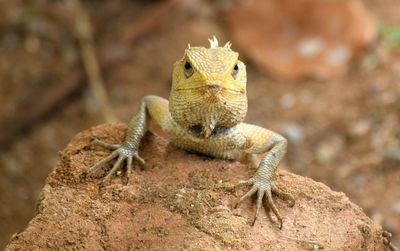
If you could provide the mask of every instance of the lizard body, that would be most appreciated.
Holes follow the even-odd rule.
[[[294,203],[293,197],[277,187],[274,182],[274,174],[286,151],[287,143],[285,138],[276,133],[258,126],[243,123],[247,110],[246,79],[246,71],[244,63],[238,60],[238,53],[231,50],[229,41],[224,47],[218,46],[218,40],[214,37],[210,42],[210,48],[198,47],[189,47],[182,58],[174,64],[171,91],[169,101],[160,97],[150,95],[143,98],[140,104],[139,109],[129,123],[127,135],[123,143],[119,145],[104,143],[96,139],[95,143],[114,150],[109,156],[98,162],[90,168],[88,172],[93,172],[104,163],[116,158],[118,158],[111,170],[102,181],[108,180],[112,174],[122,167],[125,160],[127,164],[127,176],[131,174],[131,166],[134,159],[144,165],[144,161],[138,154],[139,144],[147,129],[147,125],[150,119],[154,120],[167,135],[174,146],[189,151],[200,153],[217,158],[234,159],[247,155],[251,165],[258,167],[254,177],[239,183],[253,186],[246,194],[239,199],[237,205],[257,192],[256,212],[253,223],[256,221],[264,197],[268,206],[276,216],[282,227],[282,219],[272,199],[272,192],[284,199]],[[266,154],[258,164],[256,154]]]

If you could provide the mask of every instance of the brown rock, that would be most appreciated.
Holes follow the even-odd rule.
[[[343,74],[346,70],[351,60],[358,55],[376,39],[376,29],[374,21],[366,10],[361,0],[332,0],[328,1],[314,0],[247,0],[245,1],[237,1],[226,13],[225,17],[234,43],[244,54],[248,58],[262,69],[276,76],[286,79],[294,79],[302,77],[311,77],[319,79],[328,79]]]
[[[236,210],[231,206],[247,188],[241,188],[236,190],[232,187],[241,179],[249,178],[252,173],[246,166],[238,162],[218,160],[187,153],[169,146],[166,140],[151,133],[147,134],[141,148],[141,154],[147,161],[147,167],[143,170],[137,168],[128,185],[124,185],[124,178],[115,177],[105,186],[99,185],[99,179],[110,166],[106,166],[92,177],[85,177],[84,173],[94,162],[110,153],[100,147],[90,146],[90,140],[97,138],[110,142],[120,142],[127,127],[123,124],[98,126],[77,135],[60,155],[60,161],[49,176],[41,194],[37,207],[37,214],[22,233],[15,234],[8,245],[6,250],[102,250],[174,250],[296,250],[309,249],[314,246],[324,247],[324,250],[383,250],[382,237],[382,229],[370,219],[342,193],[334,192],[324,185],[307,178],[298,176],[285,171],[280,171],[277,176],[277,183],[283,189],[296,196],[296,205],[292,208],[280,200],[276,199],[277,206],[284,217],[284,223],[282,231],[277,227],[276,218],[270,220],[263,211],[254,227],[249,225],[255,210],[253,201],[248,200]]]

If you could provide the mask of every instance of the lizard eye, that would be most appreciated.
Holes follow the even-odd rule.
[[[189,62],[185,62],[184,67],[184,71],[186,78],[188,78],[192,76],[194,71],[192,66]]]
[[[237,63],[236,63],[233,68],[232,71],[232,76],[235,80],[239,71],[239,67]]]

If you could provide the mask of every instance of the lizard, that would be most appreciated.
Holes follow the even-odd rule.
[[[224,46],[220,46],[218,41],[215,36],[209,40],[210,48],[188,46],[183,57],[173,64],[172,83],[169,100],[153,95],[147,95],[141,100],[138,110],[129,122],[125,140],[120,144],[111,144],[95,139],[94,143],[112,150],[111,154],[96,163],[88,169],[88,175],[104,164],[116,158],[116,162],[102,181],[105,182],[126,163],[126,175],[128,179],[132,172],[132,163],[134,159],[144,166],[145,160],[137,154],[140,143],[148,128],[151,119],[161,128],[175,147],[217,158],[226,159],[235,159],[243,157],[247,157],[249,165],[257,168],[254,177],[240,181],[238,185],[248,185],[252,187],[235,204],[235,208],[244,200],[257,193],[256,210],[252,226],[256,222],[264,197],[268,207],[268,212],[272,211],[278,220],[279,228],[282,228],[282,218],[272,198],[273,193],[293,206],[295,201],[292,195],[278,188],[274,180],[275,172],[286,151],[288,142],[283,136],[270,130],[243,122],[247,113],[248,105],[246,89],[247,79],[246,66],[239,58],[239,54],[230,48],[232,44],[228,41]],[[257,157],[260,154],[264,154],[260,162]]]

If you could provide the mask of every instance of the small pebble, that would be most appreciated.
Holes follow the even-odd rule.
[[[304,137],[303,128],[297,124],[293,123],[286,123],[281,126],[281,130],[284,136],[285,135],[288,139],[288,140],[296,143],[303,141]]]
[[[280,103],[283,108],[287,109],[292,108],[295,104],[296,100],[293,94],[287,93],[283,95],[282,95],[280,99]]]
[[[370,131],[372,126],[370,121],[368,120],[361,120],[351,125],[350,131],[353,135],[358,136],[363,136],[365,135]]]
[[[329,164],[336,159],[342,150],[344,146],[344,140],[342,137],[336,136],[322,142],[318,145],[317,152],[316,156],[319,163],[324,164]]]
[[[305,57],[314,57],[318,55],[326,46],[324,42],[321,38],[317,37],[313,37],[311,38],[307,38],[300,41],[297,46],[297,53],[302,56]]]
[[[325,59],[330,65],[335,65],[335,66],[343,64],[347,62],[351,55],[351,51],[350,50],[346,45],[341,45],[343,46],[339,46],[329,51]]]

